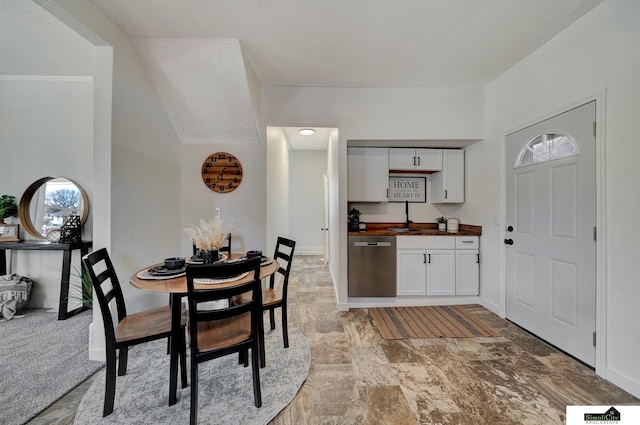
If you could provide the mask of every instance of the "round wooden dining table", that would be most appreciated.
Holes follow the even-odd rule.
[[[159,279],[141,278],[144,272],[154,267],[162,266],[164,263],[158,263],[146,267],[133,274],[130,278],[130,284],[137,289],[153,292],[161,292],[170,294],[171,298],[172,330],[171,345],[170,368],[170,382],[169,405],[175,404],[177,400],[177,381],[178,357],[180,336],[181,326],[180,328],[182,297],[187,296],[187,286],[186,273],[175,277]],[[279,263],[269,256],[260,269],[260,280],[265,279],[276,273],[279,267]],[[225,283],[216,283],[215,286],[231,286],[246,282],[250,280],[251,276],[247,275],[246,277]],[[195,284],[195,289],[203,289],[210,288],[212,284]],[[230,254],[228,259],[231,260],[244,256],[243,254]]]

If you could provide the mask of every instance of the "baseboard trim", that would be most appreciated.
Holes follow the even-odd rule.
[[[604,378],[612,383],[617,386],[628,392],[634,396],[640,398],[640,382],[636,381],[621,373],[607,366],[606,371],[606,375]]]

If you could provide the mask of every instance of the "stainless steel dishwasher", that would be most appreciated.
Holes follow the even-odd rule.
[[[348,267],[348,296],[353,297],[396,297],[396,241],[395,236],[349,236]]]

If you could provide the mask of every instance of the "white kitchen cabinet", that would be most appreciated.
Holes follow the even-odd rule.
[[[425,250],[397,250],[397,261],[396,265],[397,275],[397,296],[406,295],[426,295],[426,254]]]
[[[478,247],[479,241],[479,237],[456,237],[456,295],[479,295],[479,252]]]
[[[425,171],[437,171],[442,170],[443,166],[442,153],[442,149],[426,149],[398,148],[389,148],[389,170],[412,171],[420,170]]]
[[[451,250],[426,250],[427,260],[426,296],[448,296],[455,295],[455,280],[456,264],[455,251]]]
[[[464,150],[458,149],[442,149],[442,171],[431,174],[431,203],[464,203]]]
[[[453,295],[455,291],[455,238],[451,237],[425,236],[396,236],[397,258],[397,296],[434,295]]]
[[[347,199],[351,202],[388,202],[388,186],[389,182],[388,173],[388,148],[357,147],[347,147],[347,162],[348,188]]]
[[[397,260],[397,296],[450,296],[479,295],[479,259],[478,252],[479,238],[475,236],[396,236]]]

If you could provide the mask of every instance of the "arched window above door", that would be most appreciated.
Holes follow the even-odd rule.
[[[575,156],[579,154],[577,144],[574,138],[568,134],[558,131],[551,131],[539,135],[533,138],[524,145],[518,155],[514,164],[514,168],[530,165],[537,163],[549,161],[565,157]]]

